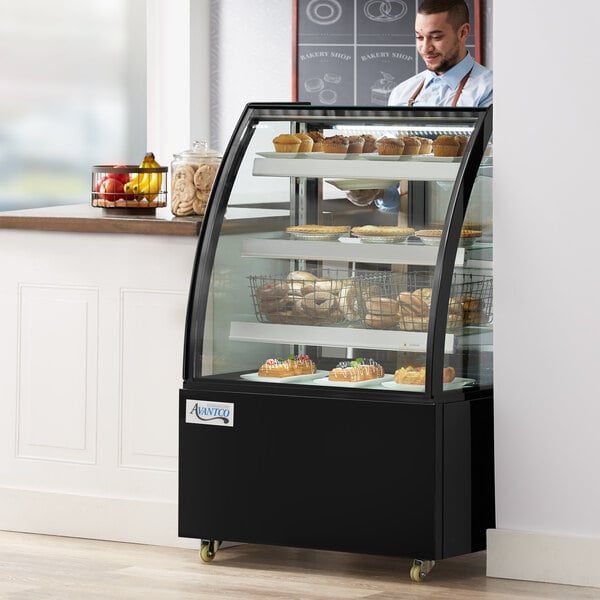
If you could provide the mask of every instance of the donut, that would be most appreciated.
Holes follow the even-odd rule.
[[[365,316],[365,323],[367,327],[378,329],[391,329],[395,328],[398,324],[399,320],[399,316],[397,314],[391,315],[386,315],[379,313],[367,313]]]
[[[302,301],[302,307],[305,313],[312,316],[319,317],[327,316],[333,313],[337,306],[337,301],[334,295],[328,292],[320,291],[304,295]]]
[[[367,312],[375,315],[390,316],[396,316],[400,308],[399,301],[393,298],[383,297],[374,297],[365,302]]]
[[[288,286],[286,282],[278,281],[268,281],[256,289],[256,295],[259,300],[264,300],[284,298],[288,295]]]

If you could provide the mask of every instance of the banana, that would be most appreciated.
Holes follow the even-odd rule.
[[[159,172],[153,172],[149,173],[143,173],[138,182],[133,187],[134,192],[138,194],[146,197],[148,201],[154,200],[157,196],[161,188],[162,180],[162,174]],[[160,164],[155,159],[153,152],[147,152],[140,166],[142,168],[147,168],[152,169],[159,168]]]

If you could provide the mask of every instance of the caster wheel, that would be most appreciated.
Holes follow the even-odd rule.
[[[410,579],[415,582],[421,582],[422,580],[421,573],[421,569],[420,565],[413,565],[410,570]]]
[[[202,540],[201,545],[199,551],[199,555],[200,559],[204,562],[211,562],[214,558],[220,545],[220,541],[210,540]]]
[[[424,581],[427,576],[432,569],[435,565],[435,561],[431,560],[423,560],[415,559],[411,567],[410,572],[410,576],[411,580],[416,582],[420,582]]]

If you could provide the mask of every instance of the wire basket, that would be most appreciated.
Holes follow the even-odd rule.
[[[259,322],[305,325],[359,324],[365,311],[362,305],[362,285],[369,281],[374,285],[384,280],[386,274],[372,271],[354,271],[350,273],[346,270],[324,269],[320,271],[294,271],[288,274],[270,275],[253,275],[248,277],[256,317]]]
[[[429,326],[433,276],[432,272],[411,272],[404,274],[390,272],[388,278],[373,285],[363,281],[360,290],[361,300],[358,305],[363,308],[362,323],[367,328],[425,332]],[[493,287],[493,278],[489,276],[459,273],[455,273],[451,285],[446,329],[453,330],[467,326],[485,325],[491,323],[493,315],[492,293]]]
[[[149,168],[132,165],[126,165],[115,167],[104,165],[92,166],[92,206],[106,208],[153,209],[167,206],[167,175],[168,167],[155,167]],[[132,191],[125,191],[124,186],[139,175],[139,181]]]

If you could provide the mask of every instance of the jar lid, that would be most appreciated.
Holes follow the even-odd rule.
[[[197,160],[199,159],[206,163],[206,159],[220,159],[223,157],[216,151],[208,148],[208,141],[194,141],[191,149],[184,150],[177,154],[174,154],[174,157],[178,157],[189,158]]]

